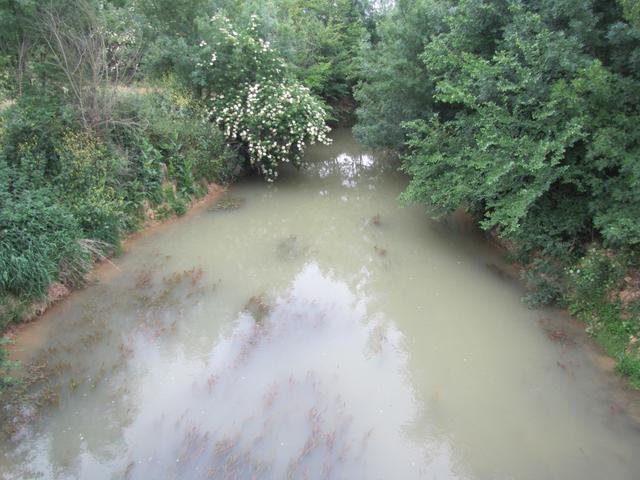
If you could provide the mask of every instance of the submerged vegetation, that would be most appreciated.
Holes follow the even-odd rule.
[[[618,369],[640,387],[640,127],[640,21],[636,2],[583,0],[399,0],[392,2],[345,0],[56,0],[49,2],[0,0],[0,329],[34,314],[34,302],[48,302],[56,285],[68,289],[81,285],[95,260],[118,250],[122,236],[141,227],[147,219],[185,214],[190,202],[206,194],[212,183],[229,183],[242,172],[254,172],[273,182],[285,163],[301,167],[305,146],[315,142],[328,143],[328,125],[356,122],[353,130],[365,145],[397,152],[410,182],[401,199],[425,204],[436,218],[462,208],[473,214],[480,226],[507,246],[513,261],[523,266],[531,303],[557,303],[570,309],[618,362]],[[10,364],[0,352],[0,386],[9,381]],[[293,236],[278,247],[290,254],[298,244]],[[242,202],[228,198],[213,209],[236,208]],[[376,245],[375,253],[385,257],[386,249]]]
[[[275,179],[282,163],[300,166],[306,144],[327,141],[327,121],[345,115],[338,104],[349,97],[354,83],[351,54],[365,37],[364,8],[349,1],[242,2],[236,1],[57,0],[50,2],[0,1],[0,329],[36,314],[55,298],[51,291],[81,286],[94,261],[117,250],[122,236],[141,227],[146,220],[184,214],[190,201],[206,194],[211,183],[225,184],[242,172],[255,171],[269,180]],[[0,378],[9,383],[12,364],[0,352]]]

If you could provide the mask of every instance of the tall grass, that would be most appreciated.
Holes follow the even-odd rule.
[[[141,226],[149,207],[165,215],[184,213],[190,200],[206,193],[208,182],[226,183],[231,180],[241,161],[235,152],[225,145],[224,137],[214,125],[204,121],[204,111],[189,95],[178,89],[170,79],[150,88],[123,91],[116,107],[117,120],[107,133],[96,134],[82,129],[81,124],[63,113],[65,107],[24,97],[0,113],[0,330],[22,318],[30,303],[46,299],[49,287],[55,281],[71,288],[81,285],[95,260],[118,250],[121,236]],[[6,358],[0,355],[0,379],[7,375]]]

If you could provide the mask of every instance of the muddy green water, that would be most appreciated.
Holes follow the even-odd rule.
[[[640,479],[640,429],[636,419],[639,399],[604,367],[601,356],[573,321],[552,310],[529,310],[521,304],[522,289],[507,273],[498,253],[460,216],[438,223],[429,220],[421,207],[400,207],[396,198],[406,183],[394,165],[360,149],[348,131],[338,131],[332,146],[310,148],[308,171],[287,173],[275,186],[248,179],[233,187],[222,208],[209,207],[141,238],[102,275],[98,283],[78,293],[21,333],[13,352],[23,360],[27,372],[22,388],[3,399],[4,435],[0,441],[0,478],[91,479],[318,478],[361,479]]]

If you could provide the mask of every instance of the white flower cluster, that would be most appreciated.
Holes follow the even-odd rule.
[[[250,162],[271,182],[276,176],[279,164],[290,162],[298,167],[301,163],[306,144],[318,142],[328,144],[331,140],[326,136],[330,130],[325,124],[326,113],[305,87],[293,83],[266,81],[261,83],[247,84],[226,98],[222,95],[212,98],[209,114],[219,126],[229,140],[243,144],[246,148]]]
[[[294,81],[283,78],[282,71],[284,66],[267,41],[253,36],[256,29],[257,18],[253,18],[250,33],[236,32],[228,20],[222,17],[212,17],[212,22],[218,22],[218,29],[225,41],[234,46],[243,43],[242,52],[247,58],[235,58],[239,63],[254,62],[258,71],[249,72],[245,81],[237,85],[224,85],[224,94],[210,94],[209,116],[221,129],[230,142],[240,145],[250,161],[270,182],[278,176],[278,167],[283,163],[291,163],[296,166],[301,166],[305,145],[317,142],[328,144],[330,140],[327,135],[330,130],[325,124],[326,113],[319,101],[310,93],[309,89]],[[204,40],[199,44],[203,49],[203,55],[209,55],[208,59],[197,64],[207,78],[215,78],[215,74],[228,66],[216,62],[216,53],[211,51]]]

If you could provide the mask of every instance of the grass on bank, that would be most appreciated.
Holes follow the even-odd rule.
[[[227,184],[240,170],[241,160],[215,125],[205,120],[203,108],[172,81],[168,80],[152,87],[123,90],[119,95],[113,128],[100,132],[86,132],[71,118],[65,117],[64,105],[48,105],[25,96],[6,106],[0,113],[0,267],[0,331],[34,314],[34,306],[48,301],[52,287],[71,289],[81,285],[97,257],[117,253],[122,237],[140,228],[149,216],[158,219],[184,214],[190,201],[206,194],[210,183]],[[11,382],[10,373],[13,366],[0,343],[0,388]]]
[[[588,249],[583,257],[573,266],[564,268],[562,273],[556,277],[555,287],[547,285],[547,294],[540,284],[535,292],[546,302],[550,296],[557,303],[566,307],[571,314],[586,324],[586,330],[607,353],[616,360],[616,371],[627,379],[632,387],[640,390],[640,273],[637,268],[638,263],[636,254],[632,252],[622,253],[594,246]]]

